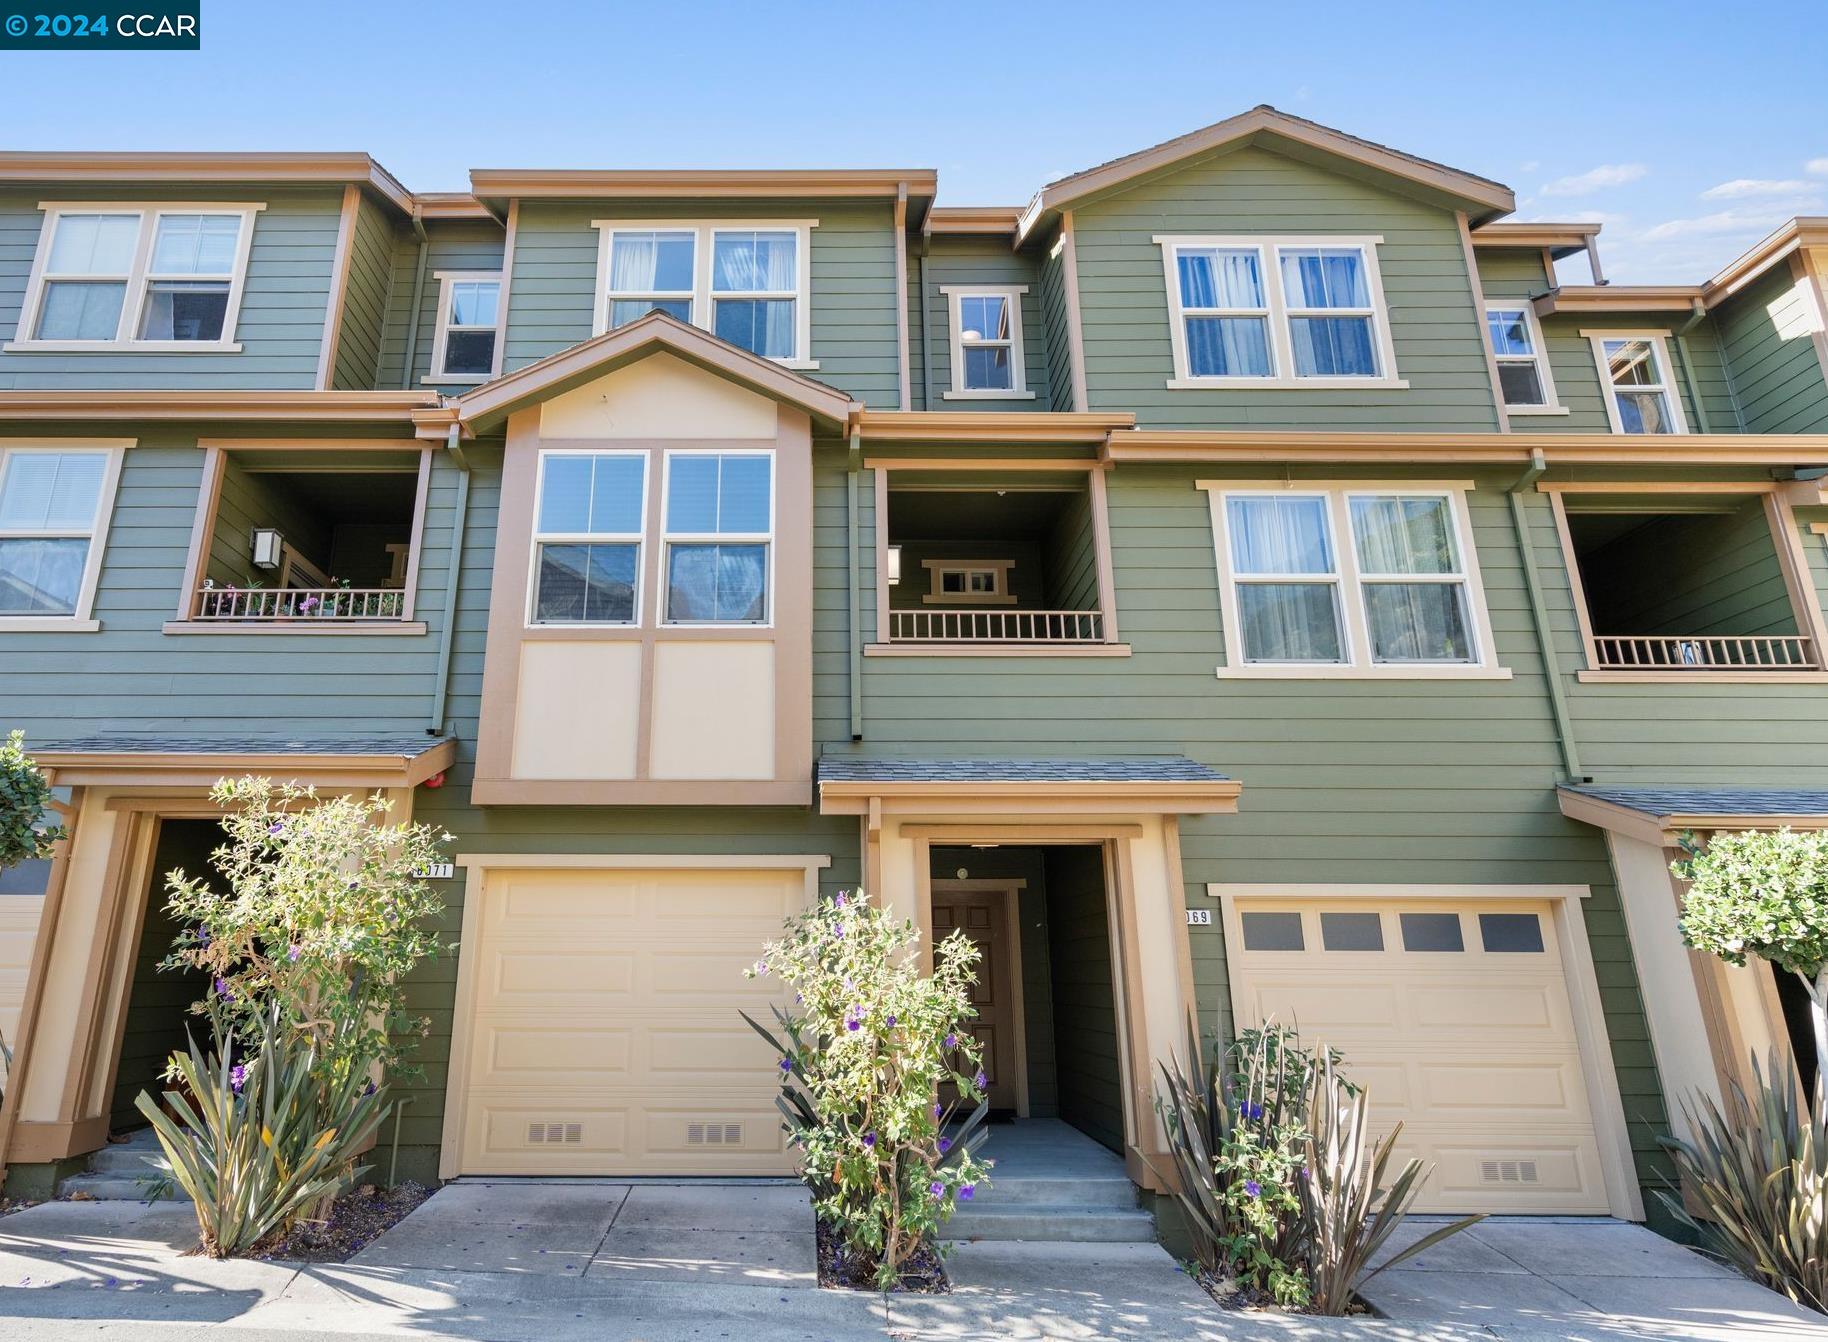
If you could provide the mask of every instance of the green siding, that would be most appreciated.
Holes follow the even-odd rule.
[[[257,527],[277,528],[291,545],[318,565],[329,565],[332,548],[332,533],[309,510],[299,507],[282,488],[260,473],[250,473],[232,456],[225,460],[214,528],[211,534],[204,576],[219,585],[249,586],[274,581],[277,574],[257,572],[251,565],[251,530]]]
[[[599,241],[592,219],[743,219],[818,220],[811,234],[811,347],[817,368],[809,374],[877,408],[895,409],[899,394],[895,261],[896,237],[890,205],[840,201],[748,202],[582,202],[522,202],[517,221],[504,371],[511,371],[591,337]]]
[[[1491,386],[1481,346],[1483,319],[1477,312],[1456,219],[1451,212],[1256,147],[1202,157],[1075,208],[1074,216],[1088,393],[1093,410],[1133,410],[1143,425],[1196,428],[1344,428],[1484,431],[1497,427]],[[1174,374],[1162,254],[1156,235],[1381,235],[1377,249],[1399,374],[1408,389],[1167,389]]]
[[[379,206],[364,196],[359,203],[351,245],[348,275],[345,284],[345,301],[331,384],[334,389],[372,389],[377,388],[382,349],[382,333],[389,305],[395,237],[390,221]]]
[[[408,230],[397,237],[391,258],[390,300],[385,330],[379,386],[386,388],[425,386],[429,374],[440,296],[439,271],[499,271],[502,265],[504,234],[501,226],[489,221],[452,221],[427,224],[427,253],[411,378],[401,381],[411,321],[412,294],[419,250],[418,238]],[[439,390],[457,395],[471,384],[438,383]]]
[[[1787,265],[1780,264],[1769,274],[1716,309],[1714,316],[1737,391],[1746,429],[1752,432],[1821,432],[1828,429],[1828,385],[1811,333],[1816,318],[1803,283],[1793,278]]]
[[[1102,851],[1094,847],[1060,847],[1045,849],[1051,948],[1051,977],[1054,989],[1059,1117],[1113,1150],[1123,1151],[1122,1081]]]
[[[267,205],[256,214],[247,275],[236,331],[241,352],[224,354],[70,353],[0,352],[0,389],[94,388],[99,389],[291,389],[315,387],[340,216],[341,190],[337,188],[159,188],[159,201],[239,199]],[[121,199],[121,187],[105,191],[70,189],[0,192],[0,342],[15,340],[25,288],[43,222],[37,203],[51,195],[60,200]]]
[[[1584,589],[1592,606],[1595,633],[1658,635],[1781,635],[1798,633],[1796,619],[1762,502],[1754,499],[1730,513],[1658,518],[1594,553],[1582,567]]]
[[[1053,394],[1053,409],[1063,411],[1082,410],[1086,408],[1074,405],[1074,378],[1070,313],[1065,282],[1065,261],[1063,249],[1050,249],[1039,264],[1039,297],[1048,363],[1049,384]]]
[[[1039,277],[1031,257],[1013,252],[1006,237],[934,237],[924,262],[928,314],[924,339],[920,331],[920,258],[910,257],[909,322],[915,336],[911,349],[913,360],[912,409],[1033,411],[1053,408],[1050,397],[1049,333],[1042,316]],[[1026,389],[1034,395],[1032,401],[1003,398],[948,398],[952,385],[950,300],[942,288],[969,285],[1021,285],[1027,288],[1020,301]],[[933,405],[925,405],[921,361],[924,357],[933,389]]]
[[[1046,600],[1048,608],[1064,610],[1092,610],[1098,607],[1097,557],[1090,494],[1083,491],[1074,494],[1050,536],[1045,563],[1050,587]]]

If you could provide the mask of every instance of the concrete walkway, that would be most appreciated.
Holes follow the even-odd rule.
[[[812,1288],[809,1263],[810,1213],[798,1188],[760,1185],[455,1185],[445,1189],[346,1266],[212,1261],[190,1254],[196,1236],[189,1206],[55,1202],[0,1219],[0,1339],[128,1342],[304,1342],[330,1338],[450,1339],[454,1342],[829,1342],[1144,1339],[1274,1339],[1278,1342],[1545,1342],[1551,1338],[1706,1338],[1828,1342],[1828,1330],[1774,1296],[1716,1272],[1685,1276],[1670,1262],[1641,1260],[1618,1226],[1588,1223],[1567,1229],[1598,1231],[1564,1246],[1595,1274],[1570,1289],[1526,1264],[1536,1251],[1502,1235],[1439,1250],[1417,1266],[1394,1271],[1379,1300],[1406,1318],[1343,1321],[1221,1312],[1152,1244],[965,1243],[953,1258],[954,1293],[940,1298],[879,1298]],[[1529,1295],[1537,1279],[1562,1291],[1564,1298]],[[1642,1302],[1623,1315],[1608,1311],[1632,1298]],[[1689,1284],[1676,1299],[1669,1282]]]

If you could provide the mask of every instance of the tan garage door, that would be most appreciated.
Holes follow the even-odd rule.
[[[1373,1125],[1381,1132],[1402,1121],[1400,1153],[1434,1164],[1418,1205],[1426,1210],[1604,1214],[1608,1204],[1552,910],[1544,903],[1484,901],[1464,905],[1438,900],[1386,901],[1241,898],[1227,921],[1234,1003],[1240,1022],[1293,1022],[1309,1045],[1324,1043],[1341,1051],[1349,1076],[1369,1087]]]
[[[806,874],[799,870],[490,871],[472,944],[465,947],[474,983],[459,1167],[464,1174],[612,1175],[631,1174],[782,1174],[793,1170],[775,1112],[776,1062],[738,1014],[740,1008],[765,1021],[779,984],[742,975],[788,914],[806,903]]]

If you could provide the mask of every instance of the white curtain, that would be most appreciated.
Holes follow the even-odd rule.
[[[1363,585],[1367,623],[1374,659],[1381,662],[1465,662],[1474,659],[1466,615],[1464,584],[1458,583],[1398,583],[1376,582]]]
[[[1334,570],[1325,498],[1310,496],[1282,497],[1234,496],[1226,501],[1233,565],[1239,574],[1331,574]]]
[[[1240,583],[1237,588],[1246,661],[1259,662],[1343,662],[1336,583]]]
[[[1256,251],[1237,249],[1200,249],[1179,252],[1178,263],[1183,308],[1251,309],[1264,307],[1258,257]]]
[[[1378,575],[1445,574],[1460,570],[1453,538],[1449,501],[1439,497],[1371,496],[1351,498],[1350,509],[1361,572]]]
[[[713,260],[713,289],[719,293],[786,292],[796,289],[796,266],[797,234],[790,232],[740,231],[716,233]]]

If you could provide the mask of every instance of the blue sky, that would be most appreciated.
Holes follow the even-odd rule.
[[[470,166],[937,167],[944,203],[1019,203],[1044,181],[1156,142],[1262,102],[1511,184],[1523,218],[1599,219],[1608,276],[1621,281],[1698,282],[1793,213],[1828,213],[1828,40],[1817,5],[1775,0],[1732,19],[1719,4],[1574,4],[1536,9],[1472,4],[1050,3],[802,4],[648,3],[267,3],[263,0],[204,0],[201,53],[0,53],[7,147],[37,149],[366,149],[414,189],[462,189]]]

